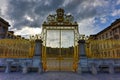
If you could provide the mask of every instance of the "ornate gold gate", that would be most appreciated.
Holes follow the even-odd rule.
[[[42,57],[43,67],[44,71],[75,71],[77,70],[78,56],[78,48],[77,37],[79,33],[78,32],[78,27],[77,23],[72,21],[72,16],[70,15],[64,15],[64,10],[62,9],[58,9],[56,15],[50,15],[47,17],[47,21],[43,23],[42,28],[42,37],[43,35],[42,40],[43,40]]]

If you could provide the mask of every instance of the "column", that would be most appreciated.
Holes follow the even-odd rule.
[[[43,72],[42,63],[41,61],[38,68],[38,73],[42,73]]]
[[[22,70],[22,73],[25,74],[28,72],[27,64],[28,63],[24,62]]]
[[[28,72],[27,67],[28,66],[24,66],[22,70],[22,73],[25,74]]]
[[[86,57],[85,44],[85,40],[80,40],[78,41],[79,47],[79,54],[80,56],[78,57]]]
[[[37,56],[41,57],[42,53],[42,43],[43,41],[38,39],[36,40],[35,41],[35,55],[33,56]]]
[[[80,40],[78,41],[79,47],[79,55],[78,53],[79,57],[78,70],[77,72],[81,74],[83,72],[81,71],[86,71],[87,67],[88,68],[87,64],[87,60],[85,48],[85,40]]]
[[[92,64],[91,69],[91,71],[93,75],[96,75],[97,73],[97,69],[94,64],[93,66]]]
[[[15,71],[19,71],[20,69],[19,65],[17,63],[17,70]]]
[[[7,62],[6,66],[5,73],[9,73],[11,70],[11,62]]]
[[[80,65],[80,61],[79,60],[78,67],[77,73],[81,74],[82,73],[82,69]]]
[[[109,65],[109,73],[112,74],[114,73],[114,69],[113,65]]]
[[[42,56],[42,43],[43,41],[38,39],[36,40],[35,41],[35,54],[33,58],[33,65],[34,67],[38,67],[38,73],[42,73],[43,68],[42,67],[41,56],[42,58],[41,54]]]

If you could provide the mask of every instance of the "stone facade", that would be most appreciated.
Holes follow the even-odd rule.
[[[14,35],[14,31],[8,31],[8,29],[10,25],[9,23],[2,18],[0,16],[0,39],[6,39],[4,38],[9,39],[17,39],[21,38],[23,39],[25,38],[20,36],[22,35]]]
[[[8,29],[9,25],[10,27],[9,23],[0,17],[0,39],[6,38]]]
[[[94,59],[96,58],[91,59],[93,58],[88,58],[88,63],[89,67],[91,66],[93,67],[89,69],[91,69],[93,74],[96,74],[96,70],[98,71],[98,72],[105,71],[103,72],[107,71],[112,74],[112,73],[120,71],[117,69],[120,69],[120,65],[119,62],[120,64],[120,59],[113,56],[116,55],[117,55],[117,57],[119,56],[120,52],[120,48],[115,46],[112,46],[113,43],[110,41],[114,41],[114,43],[120,40],[120,19],[116,19],[112,24],[103,30],[98,33],[94,35],[90,35],[90,38],[89,39],[94,41],[99,40],[97,41],[102,41],[104,42],[99,43],[99,45],[97,45],[96,45],[97,47],[96,48],[98,47],[103,49],[105,50],[101,50],[99,54],[103,55],[102,54],[112,55],[112,56],[112,58],[105,57],[104,59],[102,58],[98,58]],[[102,45],[104,46],[99,46],[106,41],[104,40],[109,40],[109,41],[108,43],[110,44],[104,44]],[[111,45],[112,48],[110,49],[105,49],[111,47],[107,45]],[[119,45],[119,41],[118,44],[114,44],[117,45]],[[94,47],[96,46],[94,45],[93,47]],[[98,54],[98,53],[99,52],[95,53]],[[113,55],[111,54],[115,54]],[[95,71],[95,67],[96,69]]]
[[[100,40],[105,39],[112,39],[119,40],[120,38],[120,19],[116,19],[112,24],[103,30],[98,33],[94,35],[91,35],[90,38],[92,39],[96,39]]]

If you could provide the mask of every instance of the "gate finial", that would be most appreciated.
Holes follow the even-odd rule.
[[[64,9],[60,8],[56,10],[57,14],[57,20],[58,22],[62,22],[64,19]]]

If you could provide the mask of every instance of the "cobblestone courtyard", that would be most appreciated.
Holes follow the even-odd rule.
[[[90,74],[86,73],[81,74],[81,75],[76,73],[68,72],[48,72],[40,74],[38,73],[31,73],[25,74],[13,72],[8,74],[6,74],[2,72],[0,72],[0,80],[120,80],[120,73],[114,74],[102,73],[95,75]]]

